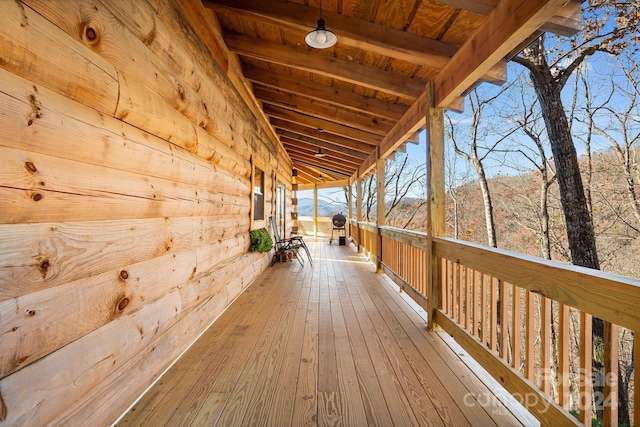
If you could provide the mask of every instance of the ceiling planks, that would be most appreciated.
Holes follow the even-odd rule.
[[[344,179],[354,173],[368,173],[379,157],[388,158],[404,148],[406,142],[417,142],[417,133],[425,124],[425,88],[433,81],[437,106],[458,111],[463,108],[463,96],[483,81],[502,85],[506,80],[506,63],[524,44],[545,30],[567,35],[575,33],[580,25],[580,0],[324,0],[322,13],[328,28],[338,35],[338,44],[328,49],[312,49],[304,43],[304,35],[315,27],[320,13],[318,0],[202,0],[203,5],[217,16],[211,30],[232,54],[229,61],[242,72],[240,92],[248,91],[296,167],[301,169],[301,183],[318,182],[321,174],[323,183]],[[321,158],[314,156],[319,148],[327,155]]]

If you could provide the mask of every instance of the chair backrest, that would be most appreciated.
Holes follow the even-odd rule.
[[[279,235],[279,234],[276,222],[273,216],[271,216],[270,219],[272,229],[274,238],[277,244],[279,245],[281,242],[281,238]]]

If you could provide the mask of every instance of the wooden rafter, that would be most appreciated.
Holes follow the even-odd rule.
[[[384,117],[394,121],[400,119],[409,106],[393,103],[345,91],[307,80],[296,79],[292,77],[249,65],[245,65],[244,72],[247,79],[255,83],[285,91],[293,94],[321,100],[334,105],[343,106],[361,112],[380,117]]]
[[[456,97],[463,93],[472,85],[497,61],[499,61],[548,20],[570,0],[503,0],[496,6],[473,36],[458,50],[435,80],[436,101],[436,107],[445,107]]]
[[[417,134],[425,125],[425,86],[433,80],[436,107],[462,111],[463,96],[483,81],[501,84],[506,81],[506,63],[522,46],[545,30],[563,34],[573,34],[579,27],[580,0],[434,0],[426,3],[420,0],[395,0],[394,7],[384,8],[381,1],[350,0],[331,5],[323,11],[328,27],[338,35],[338,44],[327,50],[312,49],[304,44],[304,34],[316,25],[319,10],[305,2],[281,0],[203,0],[203,5],[216,13],[224,30],[224,41],[235,63],[241,64],[245,90],[250,91],[293,162],[311,168],[324,167],[338,173],[351,173],[356,166],[360,175],[370,173],[379,158],[390,158],[408,142],[418,142]],[[328,154],[321,161],[313,156],[319,147]]]
[[[346,109],[319,103],[308,98],[261,88],[255,88],[254,93],[257,98],[265,104],[271,105],[294,111],[303,111],[307,114],[320,119],[366,131],[378,135],[385,136],[391,129],[396,122],[377,118],[354,112]]]
[[[358,48],[388,57],[402,60],[413,64],[441,70],[457,50],[458,46],[397,29],[392,28],[326,11],[322,15],[331,25],[331,29],[340,39],[340,43],[353,48]],[[235,14],[242,14],[257,20],[306,32],[315,27],[318,15],[318,9],[291,2],[279,0],[203,0],[204,5],[214,10]],[[488,70],[487,75],[483,77],[483,81],[504,83],[506,63],[496,63],[493,69]]]
[[[319,147],[307,144],[294,140],[286,138],[281,138],[282,143],[288,151],[295,150],[308,156],[314,156],[318,151]],[[323,149],[322,152],[326,154],[332,154],[326,161],[337,161],[337,164],[341,164],[355,169],[361,164],[361,160],[327,149]]]
[[[380,91],[406,99],[414,100],[422,93],[424,86],[421,82],[401,74],[369,67],[365,65],[342,59],[318,54],[307,49],[288,46],[279,43],[239,34],[227,34],[224,40],[231,51],[240,55],[291,67]]]
[[[360,162],[368,157],[367,154],[353,150],[347,149],[343,147],[328,143],[322,140],[307,137],[285,130],[278,129],[277,133],[280,137],[281,141],[287,140],[291,142],[292,141],[299,143],[305,144],[326,150],[328,150],[333,153],[339,153],[350,158],[355,159]]]
[[[581,28],[581,0],[571,0],[568,4],[559,10],[546,22],[540,28],[540,30],[566,36],[571,36],[577,33]],[[461,9],[484,15],[491,13],[500,0],[436,0],[437,2]]]
[[[270,122],[276,129],[287,130],[295,133],[299,135],[309,137],[342,147],[357,151],[363,153],[368,154],[375,150],[376,146],[372,144],[366,143],[349,138],[332,134],[325,132],[321,132],[314,128],[290,122],[280,119],[272,118]]]
[[[272,117],[277,118],[319,130],[337,135],[341,135],[359,141],[374,145],[378,144],[383,140],[382,136],[368,132],[363,130],[324,120],[305,114],[283,108],[265,104],[264,109],[266,115]]]

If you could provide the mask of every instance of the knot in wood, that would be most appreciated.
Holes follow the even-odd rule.
[[[93,24],[87,21],[82,27],[82,38],[90,45],[95,47],[99,44],[100,40],[100,32],[98,28]]]
[[[41,201],[43,197],[42,194],[38,193],[36,193],[32,196],[32,200],[36,202]]]
[[[118,304],[118,310],[122,311],[123,310],[127,307],[129,303],[129,299],[126,297],[125,297],[121,299]]]
[[[129,276],[127,271],[126,270],[122,270],[120,273],[120,278],[124,280],[128,279]]]
[[[26,169],[31,172],[34,173],[38,170],[37,169],[33,163],[29,161],[25,163],[25,165]]]
[[[85,35],[88,41],[95,41],[97,37],[97,34],[94,28],[90,27],[86,27],[85,31]]]

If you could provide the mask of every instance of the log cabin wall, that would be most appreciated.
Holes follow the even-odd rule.
[[[137,1],[0,1],[0,393],[0,426],[63,423],[69,425],[105,425],[115,420],[269,263],[269,254],[248,253],[250,228],[268,224],[250,220],[252,160],[265,167],[265,217],[273,212],[273,177],[291,188],[291,161],[269,138],[174,0]]]

